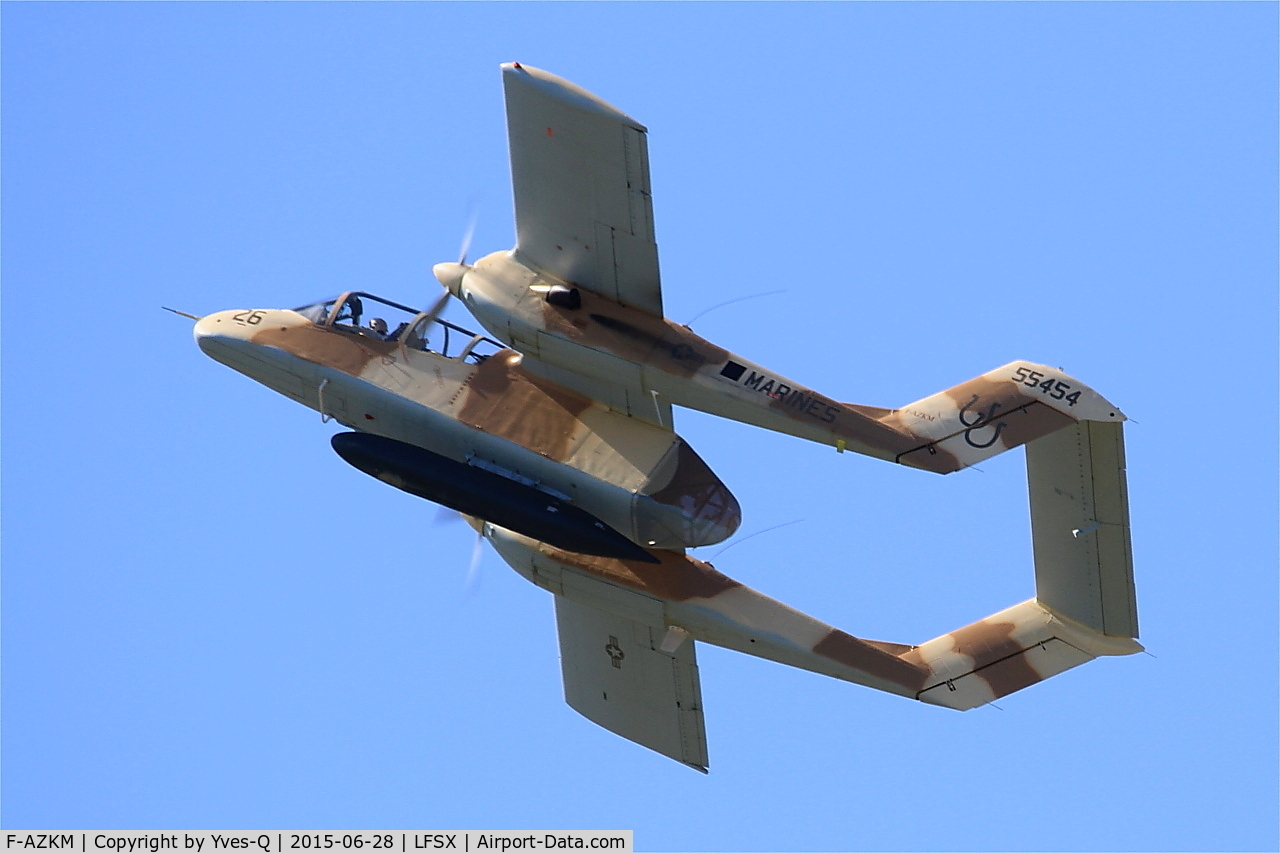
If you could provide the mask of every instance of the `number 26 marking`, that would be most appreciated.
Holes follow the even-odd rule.
[[[1046,379],[1043,373],[1031,370],[1026,367],[1020,367],[1016,369],[1013,381],[1018,382],[1027,387],[1034,388],[1039,388],[1041,392],[1056,400],[1065,400],[1070,406],[1074,407],[1078,401],[1081,393],[1080,391],[1071,391],[1071,386],[1067,383],[1050,378]]]

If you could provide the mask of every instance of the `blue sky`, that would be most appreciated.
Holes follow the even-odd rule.
[[[1277,8],[1275,4],[386,4],[9,4],[1,6],[3,126],[3,824],[8,828],[630,828],[644,850],[1151,850],[1274,849],[1277,844]],[[712,311],[695,325],[707,338],[842,400],[892,407],[1020,358],[1059,365],[1108,396],[1133,418],[1126,435],[1142,640],[1152,654],[1099,661],[982,709],[958,714],[704,646],[699,651],[712,769],[707,778],[598,729],[562,704],[551,600],[487,554],[478,591],[463,594],[471,531],[433,524],[436,509],[350,469],[327,446],[335,426],[204,357],[166,305],[199,314],[227,308],[291,307],[353,288],[424,306],[439,293],[429,267],[456,254],[472,196],[479,198],[475,253],[514,242],[499,63],[513,59],[579,82],[647,125],[666,308],[677,321],[740,295],[786,290]],[[676,426],[743,502],[742,536],[799,518],[716,558],[719,569],[854,634],[919,643],[1033,594],[1022,452],[943,479],[681,410]]]

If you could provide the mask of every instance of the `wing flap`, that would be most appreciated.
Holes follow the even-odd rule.
[[[680,641],[671,651],[664,650],[665,632],[556,594],[555,601],[565,698],[571,708],[607,730],[706,773],[708,760],[699,678],[693,640]]]

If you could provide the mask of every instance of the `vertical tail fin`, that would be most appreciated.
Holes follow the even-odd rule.
[[[1083,421],[1027,444],[1026,452],[1037,594],[1039,603],[1091,629],[1110,636],[1137,638],[1138,632],[1122,424]]]

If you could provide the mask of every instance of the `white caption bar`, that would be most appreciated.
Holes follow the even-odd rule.
[[[114,831],[66,831],[60,832],[8,831],[2,833],[4,852],[54,850],[72,853],[159,853],[166,850],[193,853],[302,853],[351,851],[401,853],[450,850],[459,853],[509,853],[513,851],[546,851],[571,850],[633,852],[633,830],[605,830],[379,831],[316,832],[312,831]]]

